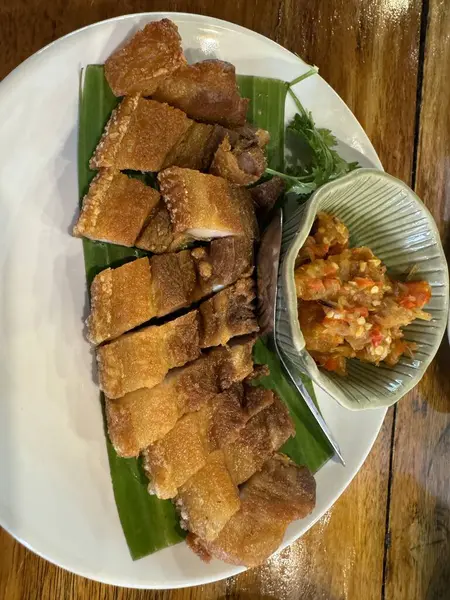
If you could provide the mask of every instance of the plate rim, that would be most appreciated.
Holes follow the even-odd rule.
[[[277,42],[253,30],[230,21],[196,13],[169,11],[143,12],[131,13],[97,21],[70,32],[59,38],[50,42],[27,58],[18,65],[0,81],[0,100],[9,85],[17,78],[22,78],[38,58],[59,44],[88,30],[94,29],[110,23],[146,18],[153,20],[167,18],[190,21],[194,22],[199,19],[203,21],[230,31],[240,32],[268,43],[294,58],[301,66],[310,66],[303,59]],[[207,584],[222,580],[243,572],[246,568],[227,564],[228,572],[219,577],[215,575],[197,578],[186,581],[179,580],[175,582],[168,580],[167,585],[132,582],[124,582],[105,577],[103,572],[98,574],[84,571],[62,564],[55,559],[38,550],[19,535],[15,534],[6,524],[0,523],[1,527],[5,529],[13,538],[37,555],[53,564],[79,576],[110,585],[114,585],[132,589],[174,589]],[[345,491],[361,468],[371,450],[382,428],[387,409],[378,409],[379,419],[379,424],[366,450],[361,456],[354,473],[339,492],[308,525],[308,530],[315,525],[317,521],[323,517]],[[377,168],[382,169],[382,164],[374,147],[359,121],[342,98],[319,74],[315,75],[327,86],[329,93],[339,100],[342,109],[350,116],[364,138],[371,156],[365,155],[367,159],[374,162]],[[276,554],[304,535],[304,531],[297,535],[291,535],[283,541],[277,550]]]

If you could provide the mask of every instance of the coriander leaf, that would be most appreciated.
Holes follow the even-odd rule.
[[[280,176],[287,182],[287,191],[291,191],[301,196],[308,196],[319,187],[346,174],[359,166],[357,162],[348,162],[341,157],[336,150],[337,141],[330,129],[316,127],[311,113],[305,109],[290,87],[289,92],[293,98],[298,111],[286,128],[286,165],[284,174],[267,168],[267,173]]]

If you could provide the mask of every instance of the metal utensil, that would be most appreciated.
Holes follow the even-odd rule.
[[[294,369],[290,368],[288,361],[283,355],[277,344],[276,335],[277,280],[282,233],[283,217],[281,208],[276,214],[264,233],[261,243],[260,252],[262,259],[258,259],[258,295],[261,304],[260,309],[262,317],[262,327],[263,333],[271,333],[277,354],[283,366],[296,389],[304,399],[308,407],[335,453],[340,462],[345,466],[345,462],[339,447],[303,382]]]

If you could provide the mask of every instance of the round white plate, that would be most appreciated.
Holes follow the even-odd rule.
[[[183,543],[134,562],[130,558],[118,517],[110,480],[98,391],[92,377],[93,365],[92,354],[82,334],[87,298],[81,241],[68,235],[77,212],[77,128],[80,69],[89,63],[102,63],[126,37],[149,21],[168,16],[178,24],[189,61],[215,56],[235,64],[239,73],[291,80],[307,70],[305,63],[275,43],[247,29],[215,19],[195,15],[154,13],[126,16],[90,26],[58,40],[28,59],[0,84],[0,278],[1,282],[0,310],[0,524],[24,544],[47,559],[75,573],[110,584],[146,588],[176,588],[207,583],[236,574],[242,570],[216,560],[206,566]],[[304,533],[339,497],[363,463],[381,427],[386,410],[350,413],[319,391],[320,407],[346,458],[346,468],[331,460],[317,475],[317,507],[308,518],[290,525],[283,543],[283,548]],[[381,167],[378,157],[360,125],[337,94],[317,75],[298,85],[298,95],[320,125],[330,128],[344,145],[345,156],[359,155],[360,163]],[[293,104],[288,104],[287,119],[294,114]]]

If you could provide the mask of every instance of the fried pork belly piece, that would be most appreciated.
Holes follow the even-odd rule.
[[[143,449],[164,437],[184,414],[198,410],[216,395],[227,389],[235,382],[241,381],[251,373],[253,367],[252,352],[255,338],[245,338],[226,347],[215,348],[188,365],[171,371],[162,383],[150,389],[142,388],[117,399],[106,399],[106,412],[109,436],[119,456],[128,457],[137,456]]]
[[[185,65],[164,80],[153,95],[154,98],[162,102],[166,102],[182,110],[192,118],[209,123],[217,123],[229,127],[236,127],[244,124],[249,100],[241,98],[237,84],[235,68],[232,64],[218,60],[207,60],[190,65]]]
[[[81,213],[72,233],[77,237],[85,237],[95,240],[108,242],[130,247],[134,245],[139,234],[145,223],[157,205],[160,199],[159,193],[136,179],[128,177],[116,170],[102,169],[93,180],[87,194],[84,198]]]
[[[166,77],[170,75],[186,62],[181,45],[181,39],[176,25],[170,19],[164,19],[149,23],[141,30],[136,33],[124,46],[113,53],[105,63],[105,76],[111,88],[116,96],[130,95],[136,93],[146,96],[152,94]]]
[[[250,192],[253,200],[256,206],[257,217],[266,218],[272,210],[279,198],[284,193],[285,187],[285,182],[279,177],[275,176],[269,180],[251,188]]]
[[[88,338],[91,343],[98,344],[118,336],[125,332],[130,330],[147,321],[154,316],[154,309],[150,292],[152,282],[149,259],[145,257],[125,264],[115,269],[108,268],[99,273],[94,279],[91,286],[91,313],[87,320]]]
[[[244,238],[219,238],[206,247],[138,259],[114,269],[105,269],[94,278],[91,288],[91,313],[87,322],[89,339],[94,345],[110,340],[156,317],[162,317],[181,308],[186,307],[215,291],[219,287],[224,287],[233,283],[241,277],[246,277],[251,274],[253,267],[252,242]]]
[[[228,340],[235,336],[250,334],[258,331],[258,325],[255,316],[253,302],[255,298],[255,283],[251,278],[239,279],[234,285],[223,290],[201,304],[199,310],[201,321],[200,344],[202,348],[226,344]]]
[[[240,278],[245,278],[251,275],[253,271],[253,241],[245,237],[228,237],[215,239],[206,247],[201,247],[193,249],[191,253],[195,260],[197,265],[199,285],[203,295],[216,291],[219,286],[224,287],[236,281]]]
[[[286,406],[279,398],[275,396],[273,404],[267,409],[258,413],[239,434],[234,442],[223,448],[227,468],[234,483],[239,486],[256,472],[261,469],[265,461],[291,437],[295,435],[295,429]]]
[[[171,167],[159,173],[158,178],[162,194],[170,214],[174,233],[181,233],[189,235],[197,239],[208,239],[233,235],[243,235],[254,239],[257,235],[257,225],[250,193],[245,189],[232,185],[222,178],[192,170],[175,167]]]
[[[264,172],[267,166],[267,161],[263,150],[258,144],[250,145],[239,143],[233,148],[227,135],[218,148],[214,156],[210,169],[210,173],[223,178],[237,185],[248,185],[257,182]]]
[[[115,338],[155,317],[161,317],[188,305],[194,300],[193,295],[197,287],[195,264],[190,251],[186,250],[182,252],[138,259],[115,269],[107,269],[98,274],[93,281],[91,288],[91,313],[88,319],[89,340],[96,344]]]
[[[97,356],[99,371],[100,386],[108,398],[119,398],[128,393],[144,387],[151,388],[162,381],[170,369],[181,366],[199,357],[201,348],[226,344],[232,337],[254,333],[258,328],[251,304],[254,294],[254,284],[250,278],[246,280],[241,280],[201,304],[200,308],[163,325],[146,327],[138,331],[125,334],[115,340],[97,348]],[[222,311],[220,315],[214,314],[217,309]]]
[[[162,381],[170,369],[183,365],[199,357],[199,336],[198,311],[193,311],[163,325],[147,327],[139,331],[125,334],[116,340],[97,348],[97,358],[99,374],[100,386],[108,398],[118,398],[123,396],[127,393],[145,387],[153,387]]]
[[[305,518],[314,508],[316,500],[316,486],[314,478],[306,467],[297,465],[282,455],[277,455],[266,462],[261,472],[252,476],[241,489],[240,497],[241,505],[239,510],[233,515],[213,541],[202,540],[197,536],[190,534],[187,541],[189,545],[202,559],[207,561],[214,557],[229,563],[251,567],[259,565],[277,550],[283,539],[287,526],[294,520]]]
[[[166,252],[175,252],[184,248],[190,244],[195,240],[191,236],[183,234],[174,234],[169,212],[163,200],[161,201],[152,214],[150,219],[141,232],[135,244],[138,248],[149,251],[156,254],[162,254]]]
[[[264,390],[258,396],[258,402],[246,400],[247,393],[252,394],[251,386],[244,383],[235,383],[227,390],[209,400],[200,410],[184,415],[164,438],[146,448],[143,453],[144,467],[150,479],[149,490],[160,498],[164,499],[176,497],[179,488],[205,465],[211,453],[231,443],[252,416],[274,402],[271,390]]]
[[[181,111],[168,105],[134,95],[125,98],[113,112],[92,158],[90,162],[90,168],[95,169],[106,167],[122,170],[151,171],[159,171],[163,166],[167,157],[176,144],[182,139],[192,124],[191,120]]]
[[[180,511],[182,527],[198,535],[207,541],[215,538],[229,519],[237,510],[235,499],[238,491],[237,485],[233,478],[234,473],[230,472],[227,465],[227,445],[222,450],[210,454],[204,467],[189,479],[180,489],[176,501],[176,505]],[[273,393],[259,387],[247,387],[246,404],[249,414],[257,415],[263,406],[268,406],[272,409],[274,398]],[[282,406],[276,405],[274,410],[264,409],[269,423],[280,417],[277,413],[284,410]],[[267,367],[257,368],[246,380],[247,385],[252,379],[258,378],[267,371]],[[284,438],[280,435],[271,437],[273,451],[284,442]],[[250,426],[255,420],[258,427],[262,421],[255,416],[241,431],[238,437],[242,437]],[[256,471],[250,471],[247,467],[246,475],[250,476]],[[263,456],[263,463],[270,454]],[[255,446],[255,452],[259,451],[259,446]],[[255,470],[260,464],[254,464]]]
[[[176,500],[176,505],[180,513],[182,527],[197,535],[205,541],[214,540],[229,520],[240,509],[239,490],[232,480],[225,464],[223,452],[219,450],[210,454],[205,466],[194,475],[182,486]]]
[[[213,156],[213,149],[210,144],[210,140],[214,126],[206,124],[193,122],[191,126],[187,131],[183,138],[174,146],[167,156],[162,169],[172,166],[176,166],[198,170],[206,170],[210,166]]]

